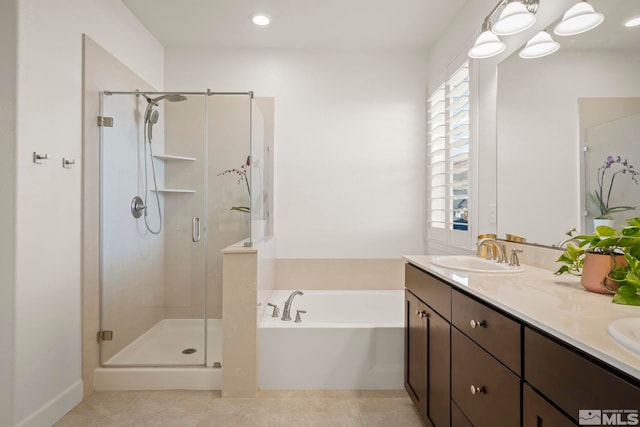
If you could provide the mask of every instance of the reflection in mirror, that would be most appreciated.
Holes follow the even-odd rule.
[[[593,0],[589,3],[606,17],[604,22],[592,31],[569,37],[557,36],[552,32],[557,20],[546,29],[562,47],[553,54],[539,59],[521,59],[516,51],[498,65],[497,104],[497,186],[498,234],[500,238],[508,233],[524,236],[529,242],[552,246],[564,238],[566,232],[574,227],[580,231],[589,231],[594,225],[586,225],[596,215],[593,204],[586,202],[588,192],[593,191],[593,182],[586,182],[586,176],[593,181],[608,155],[620,156],[640,168],[638,137],[627,147],[614,145],[613,128],[623,116],[613,117],[608,111],[616,106],[602,99],[597,115],[611,120],[600,120],[596,129],[586,130],[587,125],[581,126],[582,112],[578,104],[589,103],[586,98],[627,98],[640,97],[640,27],[625,28],[623,22],[628,18],[640,15],[640,0]],[[615,199],[611,196],[611,204],[636,205],[639,188],[629,178],[619,181],[617,176],[615,186],[624,195]],[[599,145],[603,147],[585,157],[582,150],[586,137],[591,131],[601,133]],[[637,215],[638,211],[626,211],[618,219]],[[626,198],[629,191],[633,192],[635,199]],[[627,120],[638,122],[637,115]]]
[[[640,188],[637,184],[640,180],[640,146],[638,145],[640,137],[640,98],[580,98],[578,102],[579,108],[581,141],[584,141],[584,160],[583,165],[586,214],[585,229],[590,234],[597,223],[593,220],[603,219],[611,222],[606,224],[618,229],[625,225],[625,219],[639,215],[635,208],[640,206]]]

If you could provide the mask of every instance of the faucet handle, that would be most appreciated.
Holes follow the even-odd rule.
[[[296,310],[296,316],[294,322],[296,323],[300,323],[302,322],[301,315],[299,314],[303,313],[305,314],[308,312],[305,310]]]
[[[272,317],[279,317],[279,309],[277,305],[275,304],[269,303],[266,305],[273,307]]]
[[[520,266],[519,259],[517,254],[520,253],[524,252],[523,251],[522,249],[511,249],[511,255],[509,265],[512,266]]]

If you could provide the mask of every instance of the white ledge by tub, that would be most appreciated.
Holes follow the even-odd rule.
[[[620,305],[611,303],[612,296],[588,292],[580,285],[578,277],[566,275],[555,277],[551,271],[527,265],[525,271],[521,273],[506,275],[454,271],[431,264],[431,256],[423,255],[403,257],[410,263],[473,295],[536,327],[633,377],[640,379],[640,356],[629,351],[614,341],[607,333],[607,325],[614,320],[629,317],[636,317],[640,315],[640,307]]]

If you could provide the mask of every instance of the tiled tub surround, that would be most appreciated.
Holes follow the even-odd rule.
[[[352,390],[399,389],[403,387],[404,358],[403,354],[404,326],[403,290],[373,291],[321,291],[305,290],[303,295],[296,296],[291,304],[291,321],[281,321],[285,301],[293,291],[276,290],[272,294],[269,301],[280,308],[280,317],[272,317],[271,307],[264,313],[258,330],[259,346],[259,385],[261,389],[348,389]],[[304,310],[301,323],[295,323],[296,310]]]
[[[578,277],[568,276],[554,276],[552,271],[526,265],[524,273],[495,275],[480,273],[473,273],[444,269],[431,264],[428,255],[405,256],[408,262],[436,276],[478,298],[555,337],[634,378],[640,381],[640,356],[632,353],[614,341],[607,333],[608,324],[617,319],[640,316],[640,307],[612,304],[610,296],[588,292],[580,285]]]

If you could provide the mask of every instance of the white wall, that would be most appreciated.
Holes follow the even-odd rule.
[[[13,350],[15,361],[13,398],[14,402],[13,423],[23,425],[50,425],[78,402],[82,396],[80,343],[81,253],[80,231],[81,205],[81,163],[70,169],[61,168],[62,157],[81,160],[82,118],[82,32],[86,33],[154,86],[161,87],[163,82],[163,49],[118,0],[66,0],[63,5],[45,0],[21,0],[18,5],[18,71],[16,225],[15,345]],[[33,151],[50,154],[51,159],[35,166],[31,161]]]
[[[0,142],[0,201],[0,272],[0,385],[0,426],[7,426],[12,424],[13,403],[14,325],[15,259],[15,224],[16,166],[15,162],[16,152],[16,134],[15,130],[16,98],[17,31],[17,0],[0,1],[0,73]]]
[[[422,52],[358,51],[239,50],[168,49],[166,55],[166,88],[172,90],[254,91],[256,96],[275,96],[275,223],[278,258],[390,258],[409,253],[422,253],[425,180],[426,55]]]

